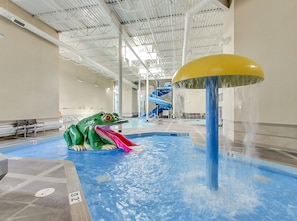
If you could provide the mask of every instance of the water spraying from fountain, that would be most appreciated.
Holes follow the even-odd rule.
[[[243,153],[247,158],[251,157],[255,157],[255,149],[254,144],[255,136],[258,124],[256,123],[259,118],[259,113],[258,109],[259,105],[258,103],[259,101],[258,97],[259,91],[259,85],[251,85],[248,87],[240,87],[235,89],[236,91],[234,101],[234,106],[236,115],[235,120],[241,124],[241,130],[244,135],[242,142],[245,148]]]
[[[252,60],[241,56],[226,54],[222,54],[220,55],[214,55],[201,58],[188,63],[182,67],[173,77],[172,82],[178,86],[176,87],[181,87],[193,89],[206,88],[206,185],[209,190],[218,190],[218,88],[224,86],[229,87],[233,87],[258,83],[264,79],[264,75],[260,66]]]

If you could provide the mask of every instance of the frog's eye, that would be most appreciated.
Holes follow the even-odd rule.
[[[114,113],[112,114],[114,119],[117,120],[119,119],[119,115],[116,113]]]
[[[118,117],[120,116],[116,113],[113,113],[113,116]]]
[[[103,117],[104,121],[111,121],[113,118],[111,114],[105,114],[104,119]]]

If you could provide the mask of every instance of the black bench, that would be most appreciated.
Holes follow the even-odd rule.
[[[25,120],[17,120],[16,123],[16,131],[15,135],[17,135],[19,133],[24,134],[24,138],[25,137],[27,136],[29,132],[34,132],[35,137],[36,135],[36,133],[39,128],[41,128],[45,133],[44,123],[42,122],[37,122],[37,120],[35,119],[29,119]]]

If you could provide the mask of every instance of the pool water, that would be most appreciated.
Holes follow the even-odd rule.
[[[131,118],[130,118],[128,122],[129,123],[125,123],[121,125],[123,129],[124,128],[143,128],[150,127],[155,125],[155,123],[153,119],[149,119],[148,123],[146,120],[147,119]],[[116,128],[119,126],[114,126],[112,127]]]
[[[132,141],[144,147],[143,151],[139,153],[125,153],[120,149],[103,152],[88,151],[78,152],[68,150],[62,138],[57,139],[44,143],[6,152],[3,153],[8,156],[27,157],[34,157],[54,159],[65,159],[74,161],[91,214],[93,220],[135,220],[139,221],[146,220],[156,220],[160,221],[167,220],[252,220],[294,220],[297,216],[297,200],[296,175],[284,172],[264,166],[255,166],[247,160],[243,161],[223,153],[219,160],[219,190],[214,192],[208,190],[205,186],[205,153],[203,148],[193,145],[189,136],[171,136],[163,134],[150,136],[132,137]]]

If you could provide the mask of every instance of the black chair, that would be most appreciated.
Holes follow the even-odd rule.
[[[34,136],[36,136],[36,132],[39,130],[42,130],[45,134],[45,131],[44,122],[37,122],[37,120],[35,119],[28,119],[27,122],[26,129],[27,135],[30,131],[34,132]]]
[[[29,119],[27,120],[26,129],[26,135],[27,133],[27,136],[30,131],[31,129],[33,133],[34,132],[35,137],[36,136],[37,122],[37,120],[35,119]]]
[[[17,120],[16,123],[16,131],[15,135],[17,135],[20,130],[24,133],[24,137],[26,137],[27,133],[27,120]]]

